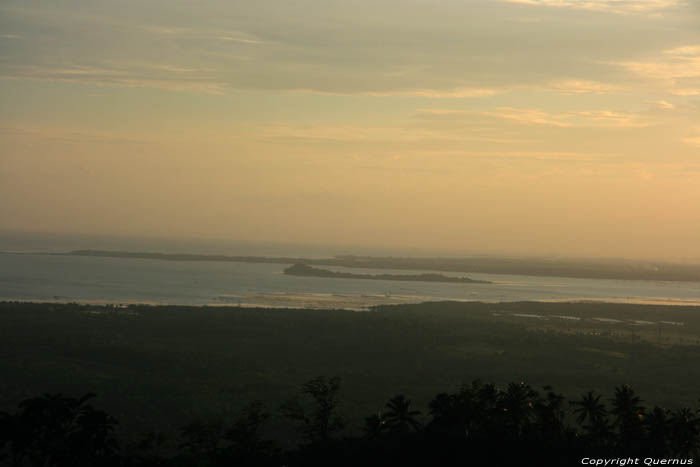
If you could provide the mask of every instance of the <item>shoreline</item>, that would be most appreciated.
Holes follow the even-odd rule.
[[[517,300],[510,301],[477,299],[444,299],[416,301],[406,301],[359,306],[335,306],[331,303],[326,306],[306,306],[292,303],[286,304],[262,303],[258,300],[231,302],[214,301],[197,303],[175,303],[141,300],[112,300],[37,298],[22,298],[0,297],[0,304],[14,303],[33,304],[50,304],[63,305],[72,304],[88,306],[114,306],[120,308],[127,308],[131,306],[207,308],[283,309],[328,311],[337,310],[363,312],[371,312],[380,307],[410,305],[423,305],[433,303],[447,303],[488,304],[493,305],[506,304],[545,304],[578,305],[586,304],[597,305],[621,305],[647,307],[679,307],[700,308],[700,300],[658,299],[593,299],[587,298],[567,299]],[[284,294],[277,298],[285,298]]]

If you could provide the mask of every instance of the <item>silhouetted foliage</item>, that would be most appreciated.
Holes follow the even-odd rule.
[[[27,466],[207,466],[278,466],[437,465],[523,465],[523,459],[537,459],[537,465],[578,465],[585,456],[672,458],[686,460],[698,455],[700,444],[700,411],[682,407],[672,410],[656,407],[647,411],[641,400],[629,386],[616,387],[609,412],[602,401],[602,396],[590,391],[568,404],[573,410],[567,414],[565,398],[546,385],[540,393],[523,382],[511,383],[504,388],[477,380],[453,393],[438,393],[429,404],[429,420],[423,424],[417,419],[421,414],[403,393],[392,398],[385,404],[385,413],[378,412],[366,418],[363,436],[336,437],[344,426],[338,412],[340,379],[319,377],[304,383],[300,391],[312,402],[303,408],[297,400],[280,408],[281,415],[298,422],[306,444],[283,451],[263,435],[263,427],[272,416],[261,402],[255,401],[242,409],[234,420],[192,422],[181,428],[179,445],[172,452],[161,449],[168,439],[158,432],[150,432],[130,451],[121,451],[112,435],[117,420],[86,403],[95,396],[90,394],[77,399],[54,394],[22,401],[16,414],[0,413],[0,465]]]
[[[19,412],[13,415],[3,414],[1,418],[3,438],[0,445],[9,447],[9,452],[3,453],[5,458],[9,458],[15,466],[75,466],[112,465],[117,463],[117,444],[112,434],[117,421],[105,412],[95,409],[87,402],[96,395],[87,394],[78,399],[63,396],[59,394],[45,394],[39,397],[28,399],[20,403]]]
[[[302,388],[302,392],[312,398],[314,403],[313,409],[305,409],[297,399],[291,400],[284,404],[281,409],[282,413],[288,418],[302,424],[301,430],[308,442],[315,443],[322,443],[328,440],[332,434],[343,428],[344,424],[342,417],[338,412],[338,392],[340,388],[340,377],[333,377],[327,380],[323,377],[318,377],[305,383]]]
[[[385,415],[386,423],[390,431],[400,434],[404,434],[412,430],[418,431],[421,426],[420,422],[415,418],[420,415],[420,411],[410,409],[411,402],[402,394],[394,397],[387,402],[386,407],[388,410]]]

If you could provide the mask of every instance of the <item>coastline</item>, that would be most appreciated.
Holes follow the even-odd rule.
[[[170,302],[142,300],[107,300],[56,298],[24,298],[0,297],[0,303],[49,304],[65,305],[69,304],[103,306],[113,306],[121,308],[132,306],[206,308],[280,309],[311,310],[375,311],[377,307],[404,305],[422,305],[451,303],[503,305],[518,304],[599,305],[633,305],[641,307],[677,307],[700,308],[700,300],[660,299],[623,298],[617,299],[603,298],[599,299],[581,298],[522,300],[455,299],[451,298],[410,301],[406,300],[391,302],[387,301],[370,305],[348,306],[336,306],[342,302],[333,303],[328,300],[328,306],[301,305],[292,303],[301,295],[281,294],[270,298],[270,303],[266,302],[259,297],[243,298],[239,301],[211,301],[198,303]],[[315,297],[302,297],[307,299],[330,297],[335,294],[313,294]],[[279,300],[289,297],[290,303],[286,304],[274,304],[275,299]],[[391,296],[395,298],[410,298],[405,296]]]

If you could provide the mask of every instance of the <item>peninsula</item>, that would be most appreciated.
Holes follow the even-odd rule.
[[[315,268],[302,263],[297,263],[286,268],[283,272],[288,275],[349,279],[391,280],[396,281],[444,282],[455,283],[468,283],[489,284],[493,282],[488,281],[476,280],[465,277],[452,277],[434,273],[426,273],[413,275],[395,274],[376,274],[378,275],[330,271],[325,269]]]

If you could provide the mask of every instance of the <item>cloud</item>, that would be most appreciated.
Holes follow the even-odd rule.
[[[670,93],[681,96],[690,96],[700,94],[700,45],[686,45],[663,51],[643,61],[623,61],[611,63],[629,71],[645,79],[650,79],[658,81],[667,88]]]
[[[154,143],[153,141],[141,138],[136,138],[132,135],[127,135],[105,132],[95,132],[75,131],[74,129],[55,127],[19,126],[8,126],[4,127],[0,127],[0,133],[9,136],[29,137],[32,140],[42,140],[56,142],[76,144],[94,144],[117,145],[149,145]]]
[[[682,141],[687,144],[700,148],[700,137],[686,137],[688,138],[683,138]]]
[[[383,142],[398,142],[402,143],[435,140],[462,141],[469,138],[461,134],[454,134],[449,132],[432,129],[403,126],[378,126],[374,127],[353,125],[305,125],[271,124],[262,126],[252,130],[251,134],[257,138],[314,143],[333,142],[353,142],[357,143],[368,142],[376,143]]]
[[[658,110],[672,110],[676,108],[676,106],[675,105],[664,100],[659,100],[661,101],[653,101],[649,102],[653,107],[654,108]]]
[[[75,65],[59,67],[45,66],[8,66],[0,75],[0,79],[30,80],[75,83],[99,86],[136,87],[145,87],[173,91],[199,92],[210,94],[223,94],[227,86],[213,77],[211,70],[176,66],[166,64],[136,65],[131,63],[118,66],[107,66]]]
[[[179,37],[194,40],[216,40],[221,41],[255,45],[265,43],[261,39],[243,31],[222,29],[218,30],[208,29],[201,29],[160,25],[147,25],[142,27],[143,30],[154,35]]]
[[[417,110],[415,117],[423,119],[446,121],[471,121],[485,117],[511,121],[524,125],[548,126],[559,128],[588,127],[609,128],[636,128],[649,126],[648,122],[642,120],[638,114],[613,110],[603,110],[571,111],[554,113],[539,109],[518,108],[501,106],[487,111],[476,111],[453,109],[426,108]],[[672,104],[662,101],[653,104],[669,109]],[[497,130],[503,132],[502,127]]]
[[[691,58],[684,58],[681,60],[674,59],[665,61],[650,61],[644,62],[624,61],[617,64],[641,76],[670,81],[675,82],[682,79],[700,77],[700,57],[693,57]]]
[[[288,89],[293,92],[326,95],[360,95],[374,97],[420,97],[434,99],[467,98],[479,98],[490,97],[505,92],[505,90],[492,89],[486,88],[475,88],[459,87],[461,88],[448,89],[444,90],[424,88],[425,89],[401,89],[381,91],[331,91],[324,91],[313,89]]]
[[[684,88],[682,89],[675,89],[671,91],[673,95],[682,96],[695,96],[700,95],[700,88],[696,89]]]
[[[683,46],[667,50],[663,52],[668,55],[691,57],[695,57],[700,56],[700,45],[692,45],[688,46]]]
[[[521,124],[550,126],[562,128],[577,127],[604,127],[611,128],[634,127],[644,127],[650,124],[639,120],[639,117],[635,114],[610,110],[574,111],[559,113],[551,113],[537,109],[525,109],[509,107],[498,107],[493,111],[483,112],[482,114],[502,119],[514,121]]]
[[[142,9],[119,9],[110,2],[93,2],[81,9],[71,3],[48,6],[1,7],[0,16],[6,16],[26,38],[20,50],[4,59],[0,73],[7,76],[9,66],[51,67],[67,63],[100,67],[103,59],[169,62],[184,68],[214,68],[218,71],[193,83],[149,74],[135,67],[127,80],[99,81],[100,85],[151,86],[156,88],[215,93],[230,89],[379,97],[421,97],[427,99],[458,99],[485,98],[527,86],[550,88],[566,94],[605,94],[617,91],[613,85],[599,82],[601,69],[610,68],[588,59],[589,55],[601,52],[599,45],[620,34],[607,26],[603,28],[578,24],[553,29],[533,27],[530,23],[510,23],[496,27],[488,26],[514,15],[512,5],[493,5],[487,0],[475,2],[443,2],[429,7],[425,2],[410,2],[397,8],[400,2],[282,2],[270,9],[264,3],[228,2],[220,0],[199,6],[185,2],[173,11],[148,4]],[[83,74],[81,83],[91,79]]]
[[[620,90],[619,86],[588,80],[565,80],[551,83],[549,87],[566,94],[607,94]]]
[[[615,154],[601,154],[567,151],[524,151],[520,150],[516,151],[452,151],[438,150],[436,151],[422,151],[421,155],[436,157],[451,157],[482,158],[491,159],[495,158],[504,159],[521,159],[545,161],[580,162],[588,162],[615,157]]]
[[[165,90],[195,92],[222,95],[232,89],[249,89],[258,90],[266,88],[254,84],[238,82],[226,73],[213,68],[197,67],[139,61],[103,62],[94,65],[74,64],[59,66],[47,64],[29,65],[7,65],[0,73],[0,79],[9,79],[66,82],[100,86],[131,87],[145,87]],[[468,99],[485,98],[506,92],[506,89],[474,87],[457,87],[449,89],[429,88],[411,88],[381,89],[385,86],[379,85],[377,90],[351,89],[326,90],[313,88],[294,87],[294,83],[289,83],[285,86],[278,86],[273,89],[294,93],[339,96],[406,97],[433,99]]]
[[[579,117],[584,121],[583,126],[625,127],[644,127],[649,126],[649,123],[640,121],[636,114],[607,110],[597,110],[595,111],[586,111],[570,112],[568,115],[575,117]]]
[[[681,0],[501,0],[510,3],[514,3],[533,6],[540,6],[577,9],[583,10],[607,12],[622,14],[653,14],[665,9],[671,8],[679,5]]]
[[[554,115],[540,110],[530,109],[521,109],[509,107],[499,107],[494,111],[488,112],[484,112],[484,115],[492,116],[502,119],[510,120],[524,124],[543,125],[559,127],[568,127],[572,125],[566,121],[567,117],[565,114]]]

